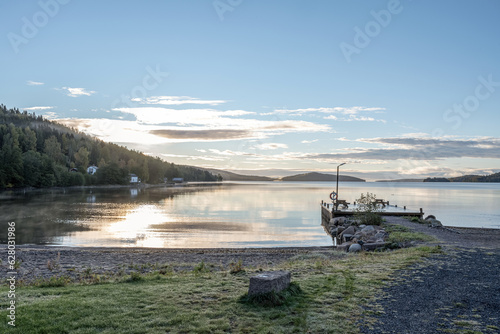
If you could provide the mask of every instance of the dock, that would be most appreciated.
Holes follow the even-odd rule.
[[[383,216],[391,216],[410,217],[414,217],[423,218],[424,214],[422,207],[419,211],[406,210],[406,205],[402,208],[395,205],[389,205],[387,201],[387,205],[383,207],[381,211],[375,212]],[[334,203],[329,203],[322,201],[321,204],[322,220],[329,222],[331,218],[339,217],[352,216],[356,214],[356,210],[350,210],[344,209],[336,210]]]

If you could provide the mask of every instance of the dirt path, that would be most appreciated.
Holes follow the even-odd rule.
[[[494,231],[470,229],[436,229],[392,217],[388,222],[397,223],[434,236],[439,239],[439,244],[443,245],[443,254],[437,254],[405,270],[396,272],[393,276],[395,280],[384,289],[373,308],[368,310],[367,314],[375,312],[375,316],[367,315],[368,318],[375,318],[376,322],[374,326],[367,326],[368,320],[360,325],[362,333],[468,333],[500,333],[500,231]]]

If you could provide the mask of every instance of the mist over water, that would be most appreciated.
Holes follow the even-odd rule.
[[[183,187],[139,189],[132,188],[100,189],[43,190],[21,194],[2,193],[0,197],[0,231],[7,231],[7,222],[16,221],[16,243],[21,244],[38,244],[101,247],[150,247],[173,248],[222,247],[322,246],[331,245],[331,240],[325,233],[321,225],[320,202],[328,199],[329,193],[335,189],[335,184],[324,182],[313,183],[291,182],[243,182]],[[370,192],[399,206],[407,206],[408,210],[415,211],[422,207],[426,215],[433,214],[445,225],[452,226],[500,228],[500,184],[448,183],[371,183],[341,182],[339,189],[340,198],[352,203],[362,193]],[[6,243],[6,233],[0,233],[0,243]]]

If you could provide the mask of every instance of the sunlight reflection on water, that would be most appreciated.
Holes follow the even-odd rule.
[[[333,243],[321,227],[320,200],[326,200],[334,185],[327,183],[308,183],[280,182],[256,183],[248,182],[210,186],[142,189],[96,189],[73,190],[64,192],[48,191],[3,199],[0,203],[3,214],[0,221],[0,226],[6,226],[8,221],[16,221],[19,235],[18,243],[31,243],[76,246],[189,248],[198,247],[257,247],[280,246],[325,246]],[[496,184],[364,183],[341,183],[340,198],[352,202],[363,192],[371,192],[382,198],[400,206],[406,205],[411,211],[423,208],[426,214],[433,214],[445,224],[454,226],[499,227],[500,215],[500,185]]]

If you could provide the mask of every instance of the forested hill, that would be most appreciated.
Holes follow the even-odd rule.
[[[485,175],[466,175],[458,177],[448,178],[428,178],[423,181],[426,182],[487,182],[496,183],[500,182],[500,173],[493,173],[495,174]]]
[[[27,187],[41,187],[110,184],[128,184],[130,180],[130,173],[136,174],[145,183],[157,183],[164,182],[164,178],[182,177],[187,181],[214,181],[218,178],[209,172],[193,167],[176,165],[112,143],[107,143],[52,121],[46,120],[40,116],[15,109],[7,109],[5,105],[0,105],[0,188]],[[97,172],[93,175],[87,174],[87,168],[94,165],[98,167]]]

